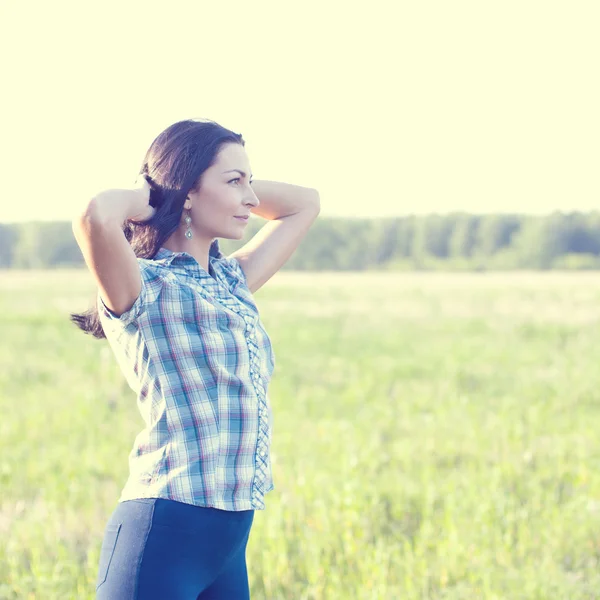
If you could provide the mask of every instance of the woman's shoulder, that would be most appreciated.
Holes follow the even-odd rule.
[[[132,306],[127,310],[118,316],[106,306],[98,289],[96,296],[96,301],[99,317],[106,332],[108,328],[112,328],[121,329],[133,323],[146,311],[147,307],[155,302],[162,292],[165,281],[165,276],[161,268],[154,264],[152,260],[137,257],[141,279],[141,288],[139,293]]]

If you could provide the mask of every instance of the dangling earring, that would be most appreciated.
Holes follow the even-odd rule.
[[[184,219],[184,220],[187,226],[187,228],[185,232],[185,237],[188,239],[192,239],[193,235],[191,228],[191,224],[192,220],[190,214],[192,213],[187,213]]]

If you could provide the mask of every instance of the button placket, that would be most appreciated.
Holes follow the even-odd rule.
[[[256,469],[252,495],[255,506],[264,507],[262,500],[265,492],[268,473],[268,461],[269,421],[267,413],[266,396],[261,376],[260,359],[258,352],[258,346],[254,340],[256,336],[255,330],[256,320],[251,318],[250,315],[242,313],[246,324],[246,336],[250,358],[250,376],[254,386],[259,403],[258,418],[258,432],[255,459]]]
[[[255,455],[255,477],[252,490],[252,503],[255,508],[264,508],[263,500],[269,471],[268,459],[270,438],[268,409],[266,397],[266,391],[263,384],[261,374],[261,362],[259,354],[259,347],[256,341],[256,317],[248,312],[246,307],[232,294],[219,293],[218,301],[244,319],[246,337],[250,360],[250,375],[258,400],[258,431]],[[217,289],[219,285],[213,285]],[[214,280],[210,283],[216,284]]]

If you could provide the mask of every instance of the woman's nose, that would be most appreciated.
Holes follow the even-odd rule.
[[[252,189],[252,193],[248,202],[251,206],[255,208],[256,207],[260,205],[260,201],[253,190]]]

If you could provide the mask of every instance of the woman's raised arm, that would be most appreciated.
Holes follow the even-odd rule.
[[[123,225],[126,220],[144,221],[153,216],[155,209],[149,205],[150,188],[146,179],[141,175],[135,188],[127,189],[113,189],[105,190],[95,195],[78,215],[72,221],[73,232],[88,267],[97,283],[101,297],[107,307],[117,316],[127,311],[134,303],[141,291],[141,275],[136,256],[123,231]]]

